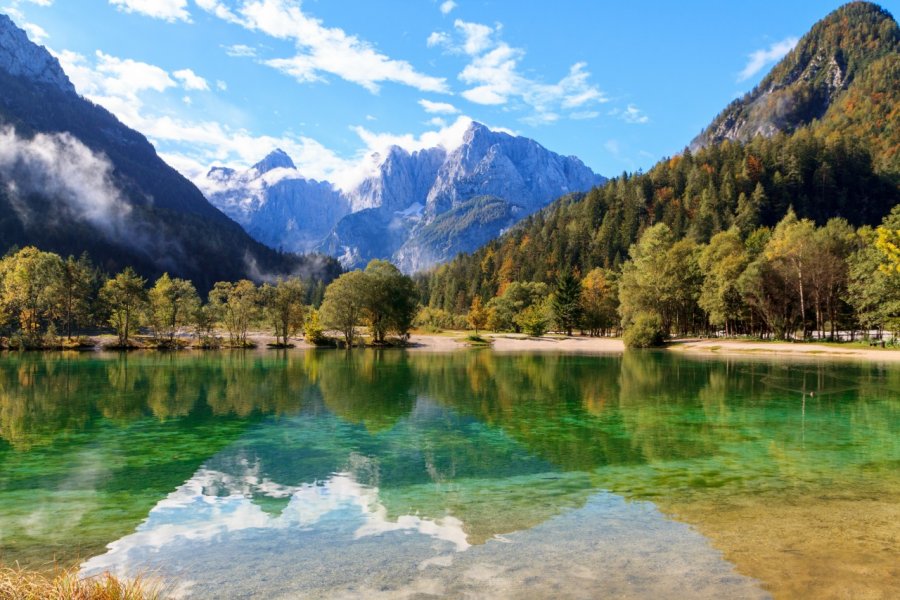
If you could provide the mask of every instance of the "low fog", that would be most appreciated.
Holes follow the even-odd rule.
[[[113,167],[105,156],[96,154],[76,138],[67,133],[55,134],[38,134],[30,139],[20,137],[13,127],[0,127],[0,178],[3,182],[14,210],[27,226],[33,226],[38,218],[43,224],[61,219],[80,219],[89,222],[111,237],[122,238],[125,218],[131,210],[112,180]],[[34,214],[29,208],[27,200],[29,195],[40,195],[61,204],[60,209],[54,215]]]

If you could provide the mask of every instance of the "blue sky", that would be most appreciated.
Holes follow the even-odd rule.
[[[111,110],[127,124],[145,133],[169,162],[193,178],[213,163],[247,167],[278,145],[290,153],[304,175],[350,185],[372,163],[366,156],[394,142],[411,149],[440,143],[453,146],[469,118],[533,138],[556,152],[576,155],[596,171],[607,176],[649,167],[662,157],[679,152],[730,100],[750,89],[812,24],[842,3],[829,1],[683,2],[631,2],[504,0],[119,0],[0,0],[0,8],[58,56],[80,92]],[[900,0],[881,3],[895,15]]]

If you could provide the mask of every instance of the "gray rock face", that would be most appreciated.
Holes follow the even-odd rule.
[[[789,132],[802,125],[822,117],[839,93],[845,89],[847,82],[846,66],[840,57],[820,52],[806,63],[796,65],[783,80],[773,81],[752,91],[739,101],[734,102],[720,114],[709,128],[692,141],[690,148],[696,150],[702,147],[727,140],[739,142],[748,142],[756,136],[770,137],[781,131]],[[806,94],[798,94],[795,89],[812,90]]]
[[[329,183],[303,178],[288,155],[280,150],[276,150],[245,172],[237,172],[231,169],[217,167],[210,170],[201,186],[204,192],[213,204],[238,223],[254,238],[271,247],[288,251],[307,252],[317,247],[338,221],[351,210],[347,199]]]
[[[354,210],[361,210],[371,208],[379,208],[390,211],[405,210],[416,201],[423,203],[433,185],[438,172],[446,158],[446,151],[440,147],[422,150],[410,153],[394,145],[389,150],[376,175],[365,180],[356,188],[350,191],[347,195]]]
[[[472,123],[459,147],[449,152],[440,146],[413,152],[394,146],[383,155],[370,157],[378,166],[374,174],[346,193],[338,193],[330,184],[302,179],[287,156],[278,150],[243,174],[220,168],[211,169],[205,186],[210,201],[245,227],[257,240],[288,250],[319,250],[339,258],[346,268],[362,267],[374,258],[391,259],[407,273],[428,268],[462,252],[476,249],[522,218],[566,194],[585,191],[605,181],[574,157],[564,157],[549,151],[533,140],[492,131],[480,123]]]
[[[479,196],[492,196],[508,200],[530,212],[543,207],[548,201],[571,192],[584,191],[603,181],[575,157],[564,157],[549,151],[533,140],[493,131],[478,123],[473,123],[465,135],[463,144],[449,155],[440,170],[427,199],[427,220],[432,220],[453,207]]]
[[[43,46],[39,46],[31,42],[24,31],[16,26],[8,16],[0,13],[0,68],[15,76],[22,76],[36,82],[51,85],[65,92],[75,93],[75,88],[66,75],[57,59],[50,54]]]

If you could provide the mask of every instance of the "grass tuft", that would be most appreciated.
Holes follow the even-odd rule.
[[[0,566],[0,600],[161,600],[164,595],[160,584],[144,577],[139,577],[129,580],[123,580],[109,573],[87,578],[80,578],[77,569],[58,570],[50,573],[45,573],[17,567]]]

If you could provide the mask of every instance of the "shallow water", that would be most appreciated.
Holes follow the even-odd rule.
[[[799,362],[735,359],[709,360],[645,352],[621,356],[499,355],[486,351],[426,355],[392,351],[117,355],[0,356],[0,560],[35,566],[80,564],[86,574],[109,569],[123,574],[159,572],[177,594],[198,597],[391,597],[418,596],[700,598],[818,597],[889,598],[900,596],[900,367],[870,363]]]

